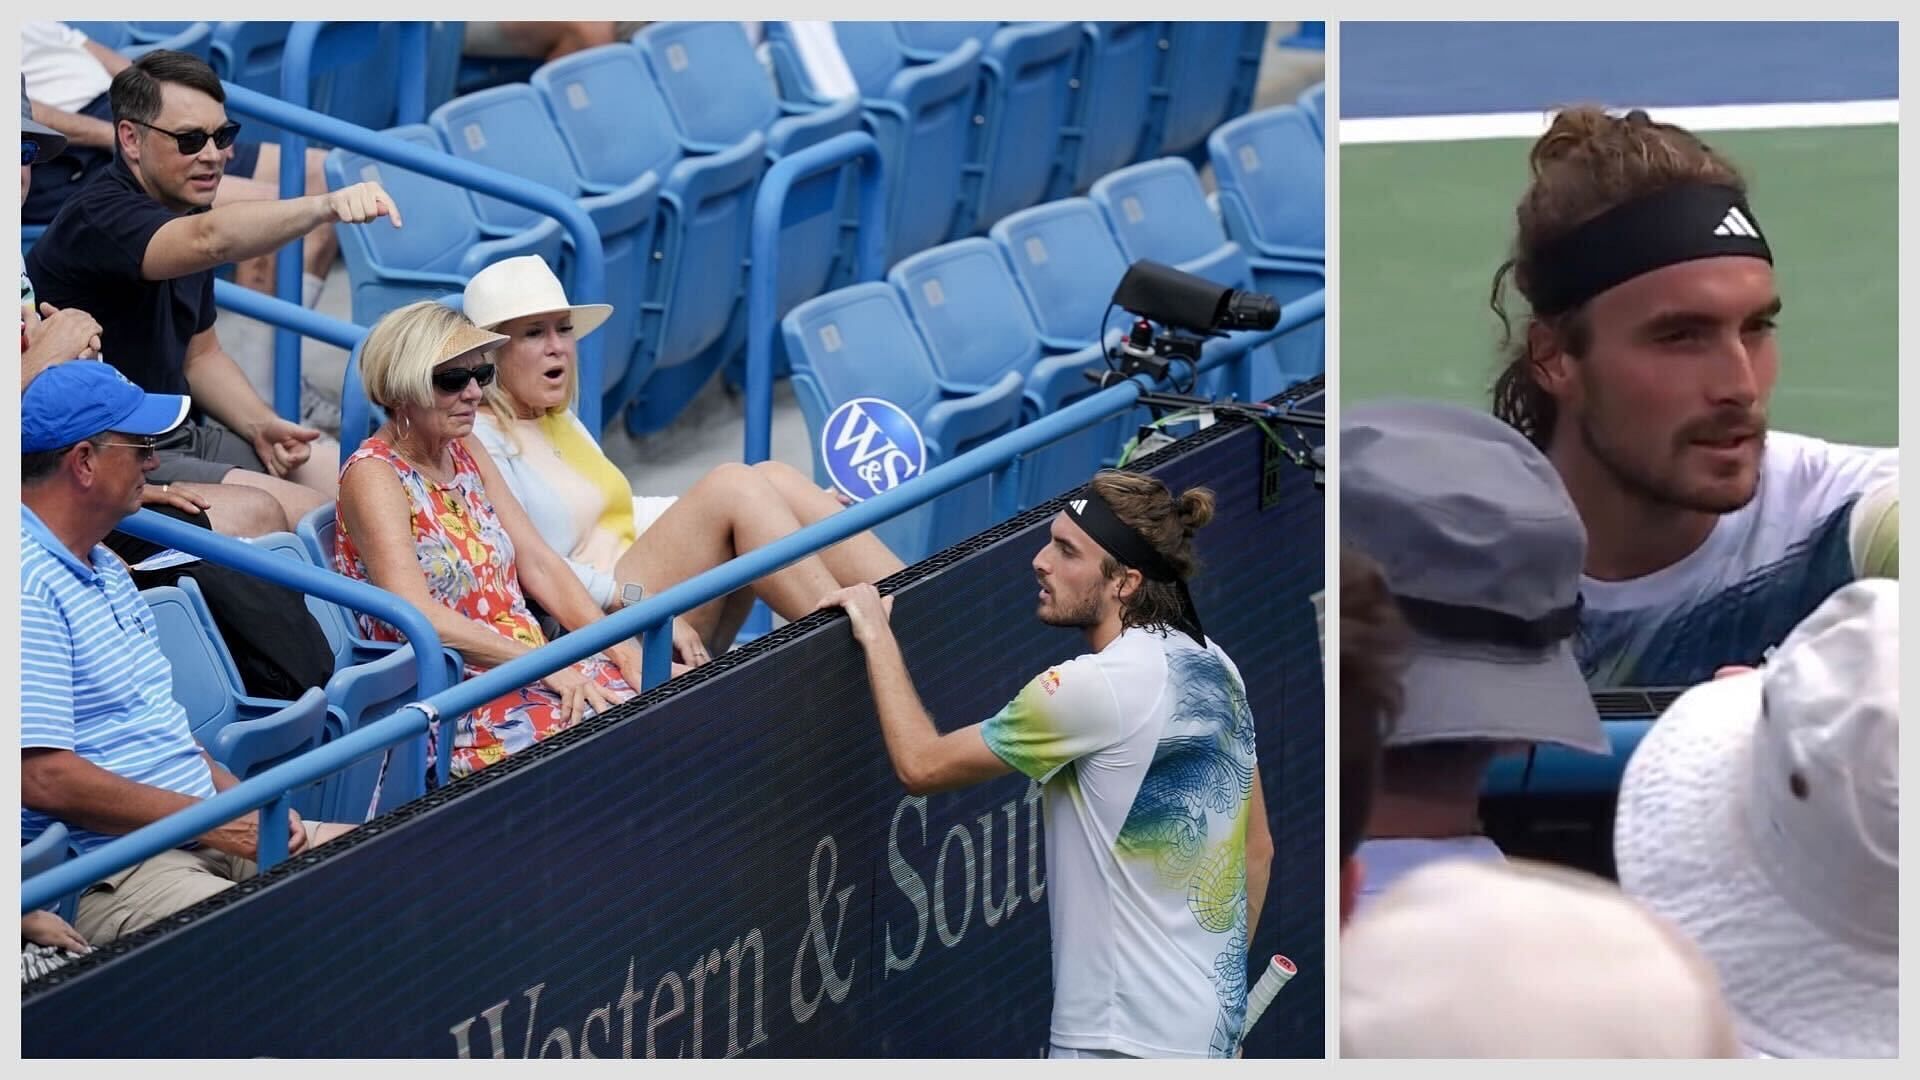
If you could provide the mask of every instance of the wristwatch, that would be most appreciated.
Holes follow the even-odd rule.
[[[644,588],[639,584],[630,582],[621,585],[617,594],[622,608],[637,605],[645,598]]]

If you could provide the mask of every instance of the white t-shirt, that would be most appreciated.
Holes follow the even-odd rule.
[[[29,99],[72,113],[78,113],[89,103],[109,90],[111,79],[103,65],[84,48],[87,35],[60,22],[40,21],[20,24],[21,68]]]
[[[1688,685],[1705,680],[1724,664],[1756,664],[1835,589],[1861,576],[1863,533],[1889,525],[1854,512],[1865,503],[1876,517],[1897,509],[1898,449],[1855,447],[1783,432],[1769,433],[1756,495],[1745,507],[1721,517],[1706,541],[1687,557],[1660,571],[1631,580],[1611,582],[1582,578],[1583,613],[1574,651],[1592,687]]]
[[[1245,840],[1256,768],[1254,727],[1243,684],[1231,660],[1211,641],[1204,651],[1183,633],[1129,628],[1099,653],[1082,655],[1034,678],[982,731],[988,746],[1009,765],[1044,785],[1054,987],[1051,1043],[1062,1048],[1117,1051],[1143,1057],[1227,1057],[1236,1052],[1246,1006],[1247,922]]]

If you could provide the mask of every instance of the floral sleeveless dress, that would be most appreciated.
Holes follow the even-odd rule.
[[[538,624],[526,606],[515,569],[513,543],[486,497],[478,468],[471,454],[456,440],[451,448],[456,471],[451,484],[440,484],[417,470],[381,439],[370,438],[343,464],[342,473],[363,458],[378,458],[396,471],[409,498],[417,559],[435,600],[469,619],[533,648],[547,644]],[[572,726],[556,694],[537,682],[484,704],[455,721],[450,774],[464,776]],[[342,517],[336,524],[336,569],[359,581],[371,581]],[[630,691],[616,667],[598,655],[585,663],[583,671],[622,698]],[[403,641],[396,628],[367,614],[358,616],[363,635],[379,641]],[[469,677],[483,670],[468,664]]]

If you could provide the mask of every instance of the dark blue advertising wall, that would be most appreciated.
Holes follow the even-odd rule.
[[[924,799],[905,796],[886,761],[859,650],[837,615],[796,623],[604,718],[388,815],[335,843],[23,989],[22,1048],[25,1056],[528,1057],[1040,1056],[1045,1052],[1052,990],[1039,790],[1022,777]],[[1142,462],[1177,490],[1203,482],[1219,494],[1218,518],[1198,538],[1206,568],[1194,591],[1208,632],[1237,660],[1257,719],[1262,775],[1278,851],[1252,958],[1256,971],[1280,951],[1302,969],[1248,1039],[1247,1056],[1322,1055],[1324,866],[1321,660],[1312,598],[1323,586],[1322,496],[1309,473],[1286,460],[1274,469],[1261,432],[1228,421]],[[1079,636],[1035,621],[1030,560],[1044,541],[1049,505],[910,569],[891,618],[924,702],[945,730],[990,716],[1041,668],[1084,650]],[[1282,436],[1319,441],[1318,429],[1283,427]]]

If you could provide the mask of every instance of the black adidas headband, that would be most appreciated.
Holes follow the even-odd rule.
[[[1683,183],[1627,202],[1611,209],[1542,248],[1534,259],[1529,290],[1533,313],[1544,316],[1558,315],[1629,279],[1681,262],[1720,256],[1746,256],[1773,262],[1771,251],[1742,195],[1730,186]]]
[[[1186,583],[1176,570],[1140,533],[1120,519],[1102,497],[1089,485],[1067,501],[1066,514],[1109,554],[1125,566],[1138,570],[1147,580],[1176,584],[1182,603],[1182,616],[1177,628],[1186,633],[1204,648],[1206,643],[1203,629]]]

